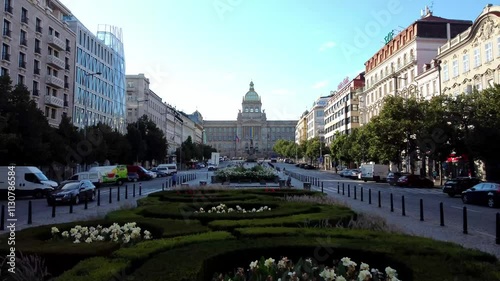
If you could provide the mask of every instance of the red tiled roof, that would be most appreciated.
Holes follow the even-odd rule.
[[[416,21],[419,22],[440,22],[459,23],[469,23],[472,21],[468,20],[462,20],[448,19],[440,17],[434,16],[435,15],[431,15],[427,16]]]

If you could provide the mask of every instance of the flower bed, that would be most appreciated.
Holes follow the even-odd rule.
[[[193,212],[196,213],[206,213],[204,212],[211,213],[257,213],[267,211],[271,211],[272,209],[267,206],[264,206],[257,209],[255,208],[252,209],[247,211],[246,209],[242,208],[238,205],[235,206],[235,208],[228,207],[224,204],[218,204],[220,205],[210,208],[206,212],[204,208],[200,207],[200,209],[196,211]]]
[[[228,181],[233,182],[262,182],[260,181],[269,182],[275,182],[278,178],[276,174],[275,170],[268,167],[264,167],[260,165],[256,165],[251,168],[246,168],[242,166],[230,167],[218,170],[214,174],[215,178],[215,182],[224,182]]]
[[[82,242],[89,243],[100,241],[105,241],[120,242],[124,244],[135,243],[143,239],[148,240],[152,239],[151,232],[145,229],[142,236],[141,233],[141,228],[134,222],[127,223],[122,226],[114,222],[110,227],[103,227],[100,225],[87,227],[78,225],[68,231],[64,231],[61,233],[57,227],[51,227],[51,233],[54,239],[58,239],[73,240],[73,243],[77,244]]]
[[[282,281],[280,280],[303,281],[345,281],[349,280],[370,281],[400,281],[397,277],[397,271],[391,267],[387,266],[383,272],[375,268],[371,268],[367,263],[361,262],[359,269],[356,262],[347,257],[343,257],[340,261],[334,261],[333,266],[327,266],[318,263],[318,261],[312,258],[303,259],[301,258],[295,263],[286,257],[282,257],[277,263],[275,259],[261,257],[261,259],[250,262],[248,270],[242,267],[237,268],[230,274],[214,273],[212,281],[242,281],[273,280]]]

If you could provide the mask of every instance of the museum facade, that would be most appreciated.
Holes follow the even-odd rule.
[[[277,157],[273,151],[273,147],[279,139],[295,141],[295,127],[298,120],[267,120],[265,110],[262,109],[262,104],[261,97],[256,93],[253,81],[251,81],[249,90],[242,99],[242,106],[238,113],[236,120],[219,121],[203,120],[204,133],[206,144],[211,146],[219,151],[221,156],[249,158],[266,158]]]

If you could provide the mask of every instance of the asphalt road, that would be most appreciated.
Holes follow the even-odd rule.
[[[331,172],[316,170],[306,170],[296,167],[292,164],[278,163],[277,167],[284,168],[289,171],[316,178],[323,182],[323,190],[331,196],[348,198],[348,186],[350,190],[350,200],[354,200],[361,201],[361,188],[363,188],[363,203],[368,204],[368,194],[370,189],[372,196],[372,208],[378,208],[378,194],[380,191],[381,203],[381,208],[391,212],[390,203],[391,193],[393,197],[393,205],[394,213],[399,213],[403,217],[402,199],[404,195],[405,209],[405,216],[409,218],[408,223],[415,223],[420,221],[420,201],[422,198],[423,204],[423,209],[424,221],[434,223],[440,226],[440,203],[443,204],[444,223],[447,227],[456,229],[458,233],[463,233],[463,208],[467,207],[467,230],[469,234],[477,234],[489,237],[494,239],[496,234],[496,213],[500,212],[499,208],[490,208],[486,206],[463,204],[459,196],[451,198],[438,187],[432,188],[410,188],[391,186],[386,183],[365,182],[343,178],[336,174]],[[356,187],[356,200],[354,193],[354,187]],[[316,191],[322,189],[316,187]]]

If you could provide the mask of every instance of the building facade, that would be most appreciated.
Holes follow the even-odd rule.
[[[32,99],[36,102],[38,108],[44,112],[51,126],[58,127],[63,115],[72,116],[75,55],[75,33],[62,19],[72,13],[58,0],[48,1],[4,0],[2,19],[3,23],[2,35],[1,66],[1,75],[9,75],[14,84],[23,84],[30,90]]]
[[[434,58],[431,62],[423,65],[422,70],[415,78],[415,83],[418,87],[417,97],[421,100],[430,100],[431,98],[440,94],[440,77],[439,79],[440,66],[439,61]]]
[[[364,90],[360,95],[360,118],[361,124],[366,124],[373,117],[378,115],[383,105],[383,99],[387,96],[405,93],[405,95],[417,95],[419,87],[415,79],[423,69],[423,65],[430,62],[437,54],[438,48],[452,38],[464,31],[472,25],[471,21],[445,19],[440,17],[434,16],[427,7],[425,15],[398,34],[389,33],[385,45],[373,56],[365,63],[365,86]]]
[[[477,18],[472,26],[465,31],[446,43],[438,49],[438,54],[436,58],[441,64],[440,81],[441,79],[441,94],[457,95],[461,93],[471,93],[473,89],[481,90],[485,88],[493,86],[493,84],[500,84],[500,6],[487,5]]]
[[[312,105],[311,109],[305,117],[307,124],[307,128],[306,132],[307,136],[307,140],[314,139],[312,138],[323,136],[324,126],[324,110],[328,101],[328,97],[320,97]]]
[[[65,16],[65,21],[76,34],[75,66],[74,101],[74,108],[73,121],[74,125],[80,128],[96,125],[101,122],[122,133],[126,133],[126,117],[125,112],[126,108],[125,91],[125,70],[121,29],[104,26],[95,35],[90,31],[73,15]]]
[[[309,112],[307,109],[301,116],[298,121],[295,128],[295,141],[298,145],[299,144],[307,140],[307,127],[308,123],[307,122],[307,118],[306,118],[309,113]]]
[[[336,133],[345,134],[350,134],[351,130],[360,127],[359,118],[359,102],[358,93],[363,89],[365,81],[364,76],[364,71],[351,80],[349,78],[345,78],[337,87],[337,91],[333,92],[329,98],[325,107],[324,120],[324,129],[325,143],[329,146],[333,141]]]
[[[262,108],[261,97],[256,93],[253,82],[251,82],[249,91],[244,96],[242,102],[242,106],[238,113],[236,121],[221,121],[203,120],[203,126],[206,137],[206,143],[219,151],[221,156],[251,158],[267,158],[275,156],[272,150],[275,143],[279,139],[295,141],[295,127],[298,120],[289,120],[277,121],[267,120],[265,112]]]

